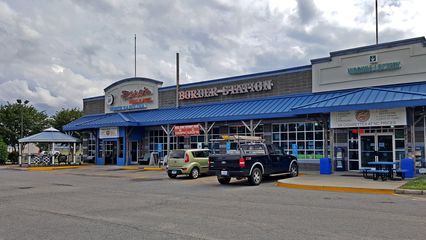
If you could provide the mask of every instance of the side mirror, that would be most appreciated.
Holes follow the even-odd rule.
[[[286,151],[285,153],[286,155],[290,155],[289,151]]]

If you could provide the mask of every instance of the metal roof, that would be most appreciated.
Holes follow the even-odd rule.
[[[385,87],[375,87],[318,93],[299,94],[256,99],[233,101],[209,104],[202,104],[175,108],[159,109],[135,112],[94,115],[85,116],[63,127],[65,131],[70,131],[103,127],[124,126],[152,126],[166,124],[177,124],[218,121],[227,121],[291,117],[296,115],[322,113],[367,109],[379,109],[414,106],[426,106],[426,82],[421,83],[389,86]]]
[[[79,142],[80,140],[69,135],[65,134],[54,128],[48,128],[43,131],[43,132],[19,139],[19,143],[72,143]]]

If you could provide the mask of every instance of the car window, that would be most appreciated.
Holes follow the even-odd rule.
[[[264,149],[262,145],[258,144],[249,144],[247,145],[242,145],[241,147],[243,150],[245,154],[257,154],[262,155],[266,154]]]
[[[203,150],[205,151],[193,151],[192,153],[195,158],[205,158],[209,157],[209,151],[207,150]]]
[[[275,155],[283,155],[283,153],[282,149],[279,148],[274,145],[268,145],[268,149],[270,152],[270,154]]]
[[[171,158],[184,158],[185,150],[173,150],[172,152],[171,150],[170,157]]]

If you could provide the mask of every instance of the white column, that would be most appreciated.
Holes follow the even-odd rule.
[[[30,149],[29,144],[27,149],[28,149],[28,155],[27,153],[28,159],[28,165],[30,165],[31,160],[31,156],[29,152],[29,147]],[[22,153],[24,150],[24,144],[23,146]],[[26,143],[28,144],[30,143]]]
[[[18,146],[19,160],[19,164],[21,167],[22,163],[22,150],[21,143],[19,143]]]
[[[52,156],[52,165],[54,165],[54,154],[53,154],[55,150],[55,143],[52,143],[52,148],[51,152]]]
[[[76,143],[73,143],[73,162],[75,165],[76,161]]]
[[[80,157],[79,160],[79,164],[82,164],[82,159],[83,155],[82,152],[83,154],[82,149],[82,144],[80,141],[79,146]],[[126,150],[128,150],[127,147]]]

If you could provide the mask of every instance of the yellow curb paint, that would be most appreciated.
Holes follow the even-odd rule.
[[[126,166],[128,167],[123,167],[119,169],[121,170],[137,170],[141,169],[137,166]]]
[[[274,185],[281,187],[296,189],[313,190],[323,191],[344,192],[359,193],[380,194],[386,194],[391,195],[395,194],[394,190],[384,189],[378,189],[360,188],[342,187],[326,186],[304,185],[299,184],[281,183],[279,182]]]
[[[162,168],[150,167],[144,167],[143,170],[150,171],[159,171],[164,170]]]
[[[299,173],[298,176],[304,176],[306,174],[302,173]]]
[[[80,168],[80,166],[62,166],[57,167],[30,167],[26,169],[29,171],[47,171],[58,170],[69,169],[73,169]]]

